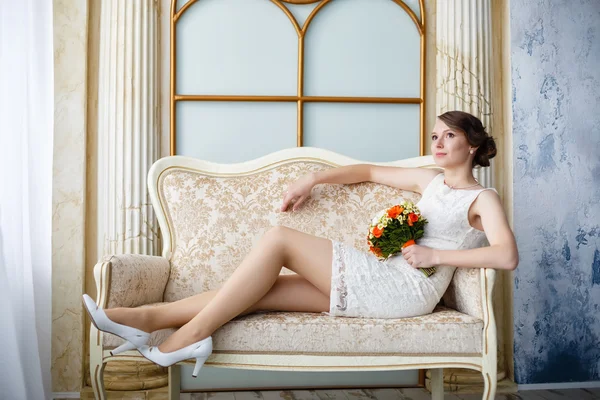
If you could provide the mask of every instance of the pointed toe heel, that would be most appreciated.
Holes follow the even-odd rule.
[[[144,357],[153,362],[164,367],[168,367],[182,361],[195,358],[196,362],[192,375],[195,379],[203,365],[212,353],[212,337],[211,336],[190,345],[175,351],[167,353],[163,353],[156,346],[143,346],[138,349]]]
[[[111,355],[114,355],[146,345],[150,338],[150,334],[141,330],[125,325],[117,323],[109,319],[103,309],[99,308],[92,298],[86,294],[83,294],[83,300],[84,306],[94,326],[101,331],[115,335],[127,341],[111,351]]]

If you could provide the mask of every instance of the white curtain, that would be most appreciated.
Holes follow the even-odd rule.
[[[52,0],[0,0],[0,319],[0,399],[49,399],[51,395],[51,288],[52,284],[51,267],[52,171],[54,97],[53,92],[53,31]]]

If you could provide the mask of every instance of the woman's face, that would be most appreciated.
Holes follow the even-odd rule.
[[[446,168],[459,166],[467,163],[471,165],[473,155],[469,154],[472,147],[468,142],[464,132],[450,128],[442,121],[438,117],[431,136],[432,141],[431,146],[431,152],[434,158],[435,163],[441,167]]]

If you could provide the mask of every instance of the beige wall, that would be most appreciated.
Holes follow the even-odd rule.
[[[88,9],[87,0],[54,0],[55,117],[54,158],[53,172],[52,295],[52,391],[57,392],[71,392],[80,390],[83,373],[84,337],[81,297],[84,281],[85,234],[86,142],[87,50]]]
[[[426,154],[431,154],[430,150],[431,140],[431,133],[435,124],[436,114],[436,75],[436,21],[436,0],[425,0],[424,4],[425,8],[426,40],[426,94],[425,98],[426,116],[425,128],[426,146]]]
[[[87,117],[89,122],[87,128],[87,187],[86,196],[87,200],[86,221],[86,252],[85,285],[86,293],[93,297],[97,294],[93,274],[93,268],[99,257],[96,233],[97,229],[97,198],[98,194],[97,183],[98,148],[97,144],[98,134],[98,78],[100,27],[100,15],[101,9],[99,1],[91,1],[89,8],[89,24],[88,47],[88,79],[87,83],[88,91]],[[89,332],[88,326],[85,333]]]
[[[510,52],[510,0],[500,0],[494,3],[493,12],[493,20],[499,22],[494,29],[494,41],[493,45],[497,47],[500,53],[494,66],[495,70],[500,72],[496,74],[495,84],[498,88],[499,95],[498,102],[500,108],[496,111],[497,118],[501,120],[502,141],[499,150],[502,155],[501,164],[502,168],[498,168],[498,179],[504,205],[511,228],[513,227],[514,204],[513,191],[513,128],[511,71]],[[514,358],[513,347],[514,339],[513,292],[514,272],[504,272],[503,296],[505,311],[503,318],[504,324],[505,345],[504,350],[506,355],[507,377],[514,381]]]

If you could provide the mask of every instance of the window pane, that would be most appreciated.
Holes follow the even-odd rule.
[[[417,28],[407,13],[391,0],[345,0],[340,2],[335,1],[328,4],[321,9],[309,26],[305,41],[305,96],[363,96],[386,97],[420,97],[420,38]]]
[[[177,22],[177,89],[176,94],[260,95],[297,95],[298,45],[297,34],[291,22],[284,12],[271,2],[263,0],[201,0],[192,5]]]
[[[304,121],[304,145],[328,149],[360,160],[381,162],[390,161],[419,156],[420,106],[409,104],[367,104],[311,103],[305,104]]]
[[[194,157],[210,161],[227,163],[240,162],[256,158],[284,148],[295,147],[297,143],[297,103],[287,103],[231,102],[177,102],[176,114],[177,129],[176,154]]]

